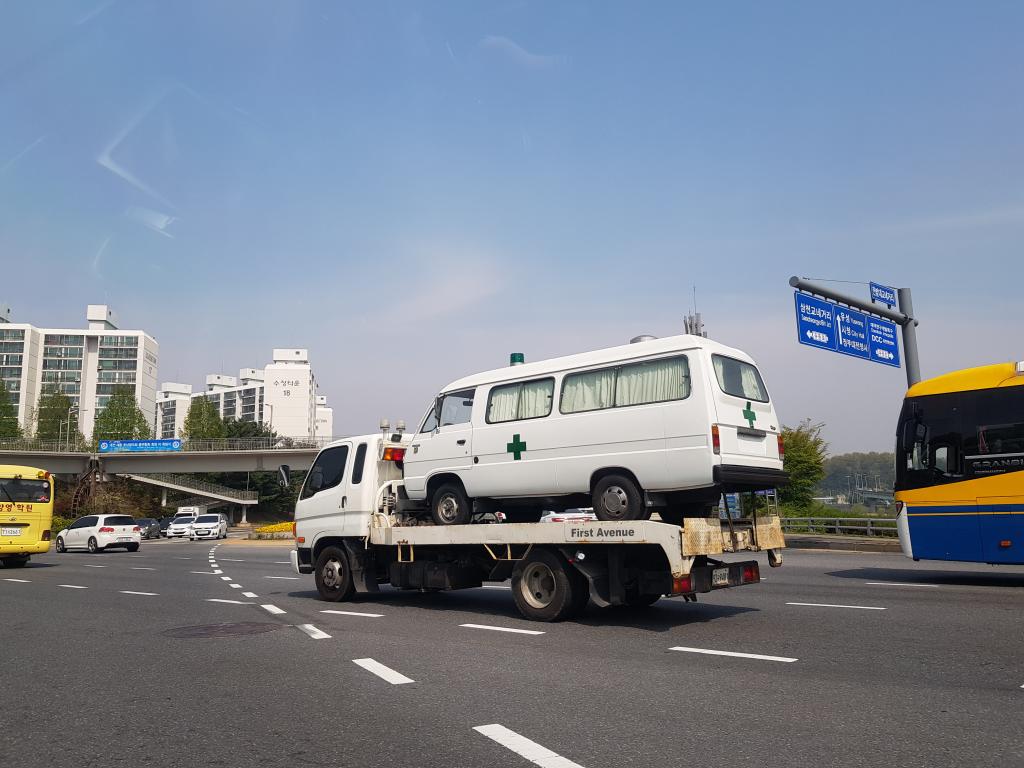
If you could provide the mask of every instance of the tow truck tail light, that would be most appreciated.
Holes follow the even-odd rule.
[[[785,453],[784,438],[780,433],[777,437],[778,454],[780,459],[784,459]]]
[[[693,592],[691,577],[689,574],[685,576],[677,577],[673,577],[673,581],[672,590],[673,594],[687,594]]]
[[[744,565],[742,569],[741,580],[742,583],[754,583],[759,582],[759,568],[757,563],[750,563]]]
[[[98,529],[98,532],[103,533],[113,533],[114,531],[114,527],[104,526]]]
[[[711,427],[711,436],[713,453],[717,455],[721,453],[721,447],[719,429],[718,424],[713,424]]]
[[[383,453],[383,461],[389,461],[400,462],[404,460],[405,452],[405,448],[385,447]]]

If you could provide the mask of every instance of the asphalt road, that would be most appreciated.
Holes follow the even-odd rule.
[[[230,541],[214,542],[146,542],[137,556],[123,553],[41,555],[25,569],[0,569],[0,752],[10,764],[26,766],[394,766],[604,768],[623,766],[1014,766],[1024,764],[1024,569],[915,563],[898,556],[788,550],[783,569],[762,568],[764,583],[717,593],[694,604],[665,599],[645,610],[590,610],[582,620],[550,625],[527,622],[517,616],[509,589],[498,587],[425,595],[394,592],[330,605],[316,600],[311,577],[296,577],[287,564],[287,545]]]

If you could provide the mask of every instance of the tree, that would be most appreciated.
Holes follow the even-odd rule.
[[[182,428],[182,437],[189,439],[202,439],[221,438],[225,436],[225,426],[212,402],[204,397],[196,397],[192,400]]]
[[[94,440],[104,440],[149,439],[151,435],[151,429],[135,399],[133,386],[116,389],[102,412],[96,419],[94,430]]]
[[[77,427],[77,421],[70,412],[73,404],[69,396],[52,388],[46,391],[40,396],[35,415],[36,429],[35,436],[40,439],[49,440],[58,440],[66,437],[71,445],[85,441]]]
[[[4,382],[0,379],[0,438],[10,439],[22,437],[22,431],[18,419],[17,407],[12,403],[10,395]]]
[[[789,482],[779,490],[780,503],[800,509],[808,509],[812,504],[815,491],[824,476],[824,466],[828,445],[821,436],[821,430],[825,424],[813,424],[809,419],[805,419],[796,427],[783,427],[783,436],[785,448],[784,468],[789,474]]]
[[[277,436],[272,430],[261,422],[251,421],[241,421],[231,418],[224,420],[225,437],[232,438],[268,438],[272,439]]]

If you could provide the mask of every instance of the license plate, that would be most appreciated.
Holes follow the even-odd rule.
[[[712,586],[728,586],[729,582],[729,572],[728,568],[722,568],[712,570]]]
[[[123,537],[118,537],[118,541],[121,541],[128,542],[132,541],[132,537],[128,536],[121,536]]]
[[[0,529],[0,535],[13,537],[14,536],[20,536],[23,530],[19,527],[5,527]]]

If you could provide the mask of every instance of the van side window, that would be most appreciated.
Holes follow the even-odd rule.
[[[352,474],[352,484],[355,485],[361,483],[367,449],[367,443],[360,443],[356,449]]]
[[[565,377],[562,388],[560,404],[560,412],[565,413],[573,413],[603,409],[612,407],[614,399],[616,368],[570,374]]]
[[[769,398],[764,384],[756,367],[748,363],[714,353],[712,360],[716,377],[720,387],[724,393],[738,397],[759,402],[768,402]]]
[[[688,362],[684,356],[667,359],[647,361],[623,366],[619,368],[616,383],[615,405],[619,407],[685,399],[690,395],[690,378]]]
[[[546,417],[551,413],[554,387],[554,378],[548,378],[539,380],[522,382],[494,387],[490,392],[486,417],[487,423],[499,423],[511,421]]]
[[[440,426],[458,425],[470,422],[473,402],[475,391],[471,389],[445,394],[442,399]]]
[[[349,449],[346,444],[338,447],[328,448],[320,453],[310,470],[302,489],[300,498],[304,499],[309,498],[319,492],[339,485],[343,479],[345,466]]]

